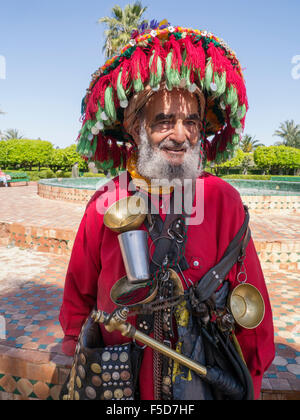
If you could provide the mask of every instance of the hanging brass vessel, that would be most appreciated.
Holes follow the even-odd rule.
[[[261,294],[257,288],[250,284],[242,283],[233,289],[229,296],[229,302],[228,302],[230,310],[237,324],[247,329],[253,329],[260,325],[263,320],[265,312],[265,306],[264,301]]]
[[[108,208],[104,215],[104,222],[105,226],[115,232],[121,233],[126,232],[130,230],[135,230],[139,228],[144,221],[146,217],[147,213],[147,207],[145,202],[143,198],[139,196],[133,195],[135,196],[130,196],[117,201]]]

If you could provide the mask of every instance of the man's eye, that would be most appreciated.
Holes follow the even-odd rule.
[[[188,120],[187,122],[186,120],[186,124],[190,126],[196,126],[196,121],[192,120]]]

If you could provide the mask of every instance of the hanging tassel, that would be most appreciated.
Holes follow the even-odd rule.
[[[114,93],[113,88],[112,86],[108,86],[105,91],[105,96],[104,94],[105,100],[104,109],[106,114],[108,117],[112,122],[116,121],[117,118],[115,105],[114,100]]]
[[[147,63],[147,59],[146,55],[143,50],[139,47],[137,47],[130,61],[131,66],[130,69],[131,77],[133,81],[135,91],[138,92],[142,91],[144,88],[144,82],[148,79],[149,75],[149,73]]]
[[[179,74],[181,70],[182,62],[181,46],[180,44],[176,39],[174,35],[171,35],[169,39],[170,40],[165,43],[164,49],[165,47],[166,54],[169,54],[172,50],[172,59],[170,64],[170,68],[176,70]]]
[[[98,135],[97,146],[95,154],[95,160],[99,161],[100,162],[106,161],[108,158],[109,149],[108,147],[107,138],[105,138],[100,132]]]
[[[150,77],[150,85],[153,89],[158,90],[164,71],[165,53],[164,49],[161,46],[160,42],[158,38],[154,38],[153,45],[152,54],[149,61]]]

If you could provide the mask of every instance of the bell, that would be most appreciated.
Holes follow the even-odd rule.
[[[131,283],[143,283],[150,279],[149,258],[148,235],[147,231],[141,230],[132,230],[118,235],[119,242],[128,280]]]
[[[253,329],[257,327],[262,321],[264,317],[265,311],[265,306],[264,301],[261,294],[257,288],[249,284],[243,283],[234,288],[229,297],[229,307],[234,318],[237,324],[247,329]]]
[[[144,221],[146,217],[147,213],[146,203],[141,197],[134,195],[122,199],[116,202],[108,208],[104,215],[104,222],[105,226],[111,229],[112,231],[120,233],[126,232],[126,231],[138,229]]]

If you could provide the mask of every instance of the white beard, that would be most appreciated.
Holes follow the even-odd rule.
[[[200,139],[194,147],[192,147],[188,140],[181,146],[186,148],[183,164],[179,165],[172,165],[166,158],[161,148],[171,141],[167,139],[163,141],[155,148],[152,146],[147,134],[145,127],[145,123],[143,121],[140,131],[140,140],[141,142],[138,148],[138,153],[137,168],[140,175],[149,179],[154,180],[161,185],[171,182],[179,185],[183,185],[184,180],[196,180],[202,173],[203,169],[202,160],[200,154]]]

